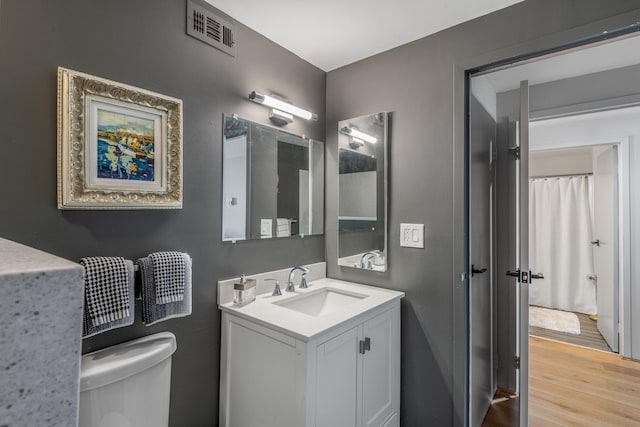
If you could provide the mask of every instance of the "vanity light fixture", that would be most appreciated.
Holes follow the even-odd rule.
[[[272,108],[269,114],[269,118],[275,125],[279,126],[283,126],[293,122],[293,115],[277,109]]]
[[[349,144],[352,148],[357,149],[363,146],[364,146],[364,141],[360,139],[355,137],[351,137],[351,140]]]
[[[317,115],[313,113],[269,95],[265,95],[256,91],[252,91],[249,95],[249,100],[273,108],[271,115],[274,116],[278,116],[278,120],[284,120],[289,124],[293,119],[292,115],[309,120],[317,120]]]
[[[352,140],[357,143],[364,141],[374,144],[377,142],[377,138],[374,137],[358,130],[350,127],[346,127],[340,128],[340,132],[346,135],[351,136]]]

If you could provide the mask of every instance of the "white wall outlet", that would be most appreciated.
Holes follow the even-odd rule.
[[[261,221],[260,234],[261,238],[271,238],[273,233],[272,230],[272,219],[261,219]]]
[[[424,248],[424,224],[418,224],[400,223],[400,246],[403,247]]]

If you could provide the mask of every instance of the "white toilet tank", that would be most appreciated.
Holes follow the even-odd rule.
[[[171,356],[176,349],[176,338],[171,332],[162,332],[100,350],[82,356],[81,363],[80,386],[79,427],[164,427],[168,426],[171,370]]]

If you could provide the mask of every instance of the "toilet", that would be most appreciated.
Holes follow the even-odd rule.
[[[175,336],[169,332],[162,332],[92,352],[81,357],[79,418],[79,427],[164,427],[168,426],[169,412],[171,369],[171,357],[177,347]]]

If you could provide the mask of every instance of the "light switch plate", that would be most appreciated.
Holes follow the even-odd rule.
[[[424,224],[400,223],[400,246],[403,247],[424,248]]]
[[[272,236],[272,219],[261,219],[261,223],[260,232],[261,238],[271,238]]]

